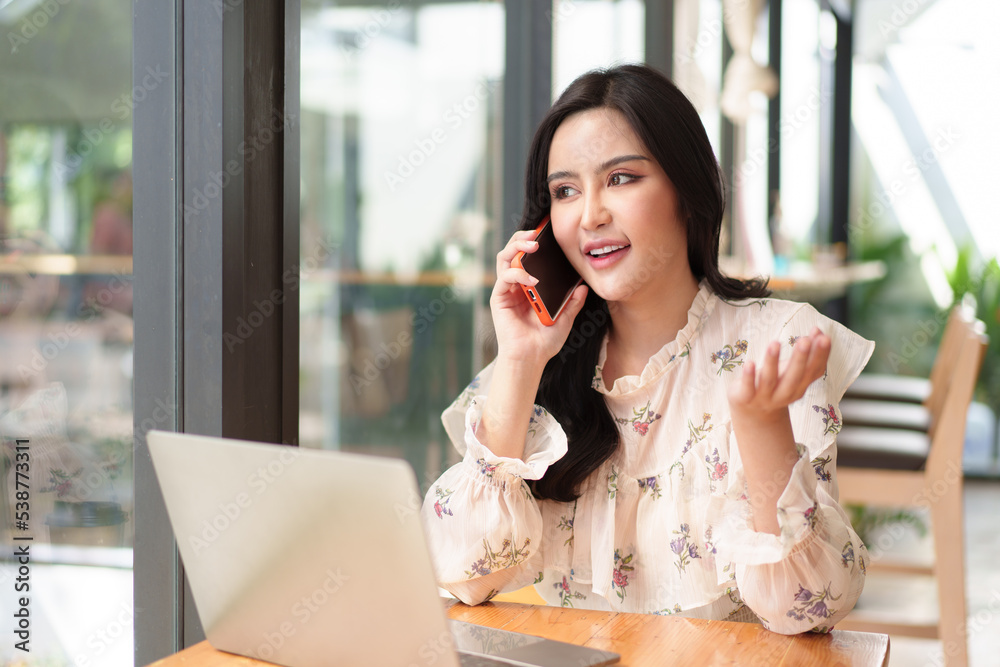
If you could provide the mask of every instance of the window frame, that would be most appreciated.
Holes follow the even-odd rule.
[[[144,439],[150,428],[295,445],[298,439],[298,224],[299,0],[277,3],[244,3],[239,0],[135,2],[133,6],[133,79],[140,82],[150,66],[171,74],[133,113],[135,343],[134,427],[135,497],[134,595],[135,664],[147,664],[204,639]],[[239,329],[240,321],[254,323],[249,333]]]

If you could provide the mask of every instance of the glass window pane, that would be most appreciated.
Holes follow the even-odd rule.
[[[131,85],[131,12],[128,3],[97,0],[85,3],[23,1],[0,3],[0,78],[4,92],[0,96],[0,423],[3,562],[0,580],[11,581],[15,566],[9,559],[16,546],[30,548],[31,659],[40,664],[132,665],[132,377],[132,255],[131,110],[147,92]],[[25,656],[9,641],[0,646],[0,663],[17,662]]]
[[[488,298],[500,228],[500,141],[504,54],[504,6],[499,3],[427,3],[389,7],[318,1],[302,9],[302,247],[300,439],[304,446],[360,451],[403,457],[411,462],[421,480],[434,478],[453,454],[438,416],[487,360]],[[324,262],[324,244],[335,249]]]
[[[644,30],[645,8],[643,0],[554,0],[551,17],[553,34],[553,100],[578,76],[590,70],[628,62],[642,62],[645,54]]]
[[[719,95],[722,85],[723,25],[721,0],[699,0],[695,2],[684,2],[675,4],[674,21],[674,34],[675,44],[673,66],[673,81],[693,103],[699,114],[717,156],[720,154],[721,136],[721,112],[719,106]]]
[[[808,257],[811,246],[816,242],[815,229],[818,213],[820,106],[830,103],[821,95],[819,49],[820,6],[816,0],[785,0],[782,5],[782,60],[779,133],[781,142],[780,188],[781,198],[780,234],[790,246],[776,251],[788,254],[797,246],[800,256]]]
[[[997,170],[994,157],[1000,149],[1000,137],[995,128],[995,110],[1000,99],[997,86],[982,83],[1000,80],[1000,55],[993,30],[1000,20],[1000,4],[981,0],[935,0],[910,9],[862,5],[855,19],[856,44],[852,75],[853,91],[851,117],[855,140],[853,148],[849,239],[856,254],[886,262],[889,275],[879,283],[854,289],[852,321],[857,322],[859,332],[876,341],[877,347],[869,371],[927,376],[934,358],[933,344],[908,353],[915,322],[931,318],[968,289],[979,302],[979,315],[986,323],[992,340],[996,318],[991,307],[996,289],[989,264],[1000,251],[992,193]],[[988,357],[982,368],[977,398],[1000,413],[1000,394],[990,369],[998,366]]]

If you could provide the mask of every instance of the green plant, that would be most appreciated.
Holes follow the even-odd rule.
[[[913,526],[919,536],[924,538],[927,534],[928,528],[924,519],[916,513],[905,509],[897,509],[855,504],[847,504],[844,508],[847,512],[855,531],[869,549],[876,544],[876,535],[879,528],[892,524],[907,524]]]
[[[1000,416],[1000,265],[995,257],[977,264],[974,259],[974,250],[970,247],[964,247],[959,252],[955,267],[947,276],[953,293],[953,304],[970,297],[975,301],[977,317],[984,322],[989,340],[984,362],[981,368],[976,391],[976,399],[988,405],[995,413]]]
[[[848,325],[852,330],[876,343],[875,353],[866,368],[866,372],[925,377],[929,375],[936,354],[937,336],[926,345],[912,346],[913,335],[919,322],[935,319],[940,309],[926,285],[919,258],[912,251],[909,240],[904,234],[886,236],[869,235],[859,238],[852,248],[854,259],[861,262],[878,261],[884,265],[886,274],[880,279],[854,285],[849,289],[848,304]]]
[[[855,255],[854,259],[859,262],[881,261],[885,265],[886,273],[881,279],[856,285],[852,291],[852,305],[856,312],[871,312],[878,304],[879,300],[889,283],[890,276],[898,275],[903,265],[911,265],[916,261],[908,247],[909,240],[905,235],[899,234],[880,241],[870,240],[864,243],[860,243],[852,248]]]

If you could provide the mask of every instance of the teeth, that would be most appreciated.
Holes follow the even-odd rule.
[[[621,245],[609,245],[599,249],[592,250],[588,253],[592,256],[598,257],[623,248],[627,246]]]

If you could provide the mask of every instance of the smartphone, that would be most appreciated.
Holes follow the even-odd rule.
[[[523,269],[538,280],[537,284],[530,286],[521,284],[521,288],[542,323],[547,326],[553,325],[565,306],[575,288],[582,283],[582,279],[561,250],[556,240],[547,216],[536,229],[536,236],[534,240],[538,242],[538,248],[532,253],[519,252],[512,262],[512,266]]]

